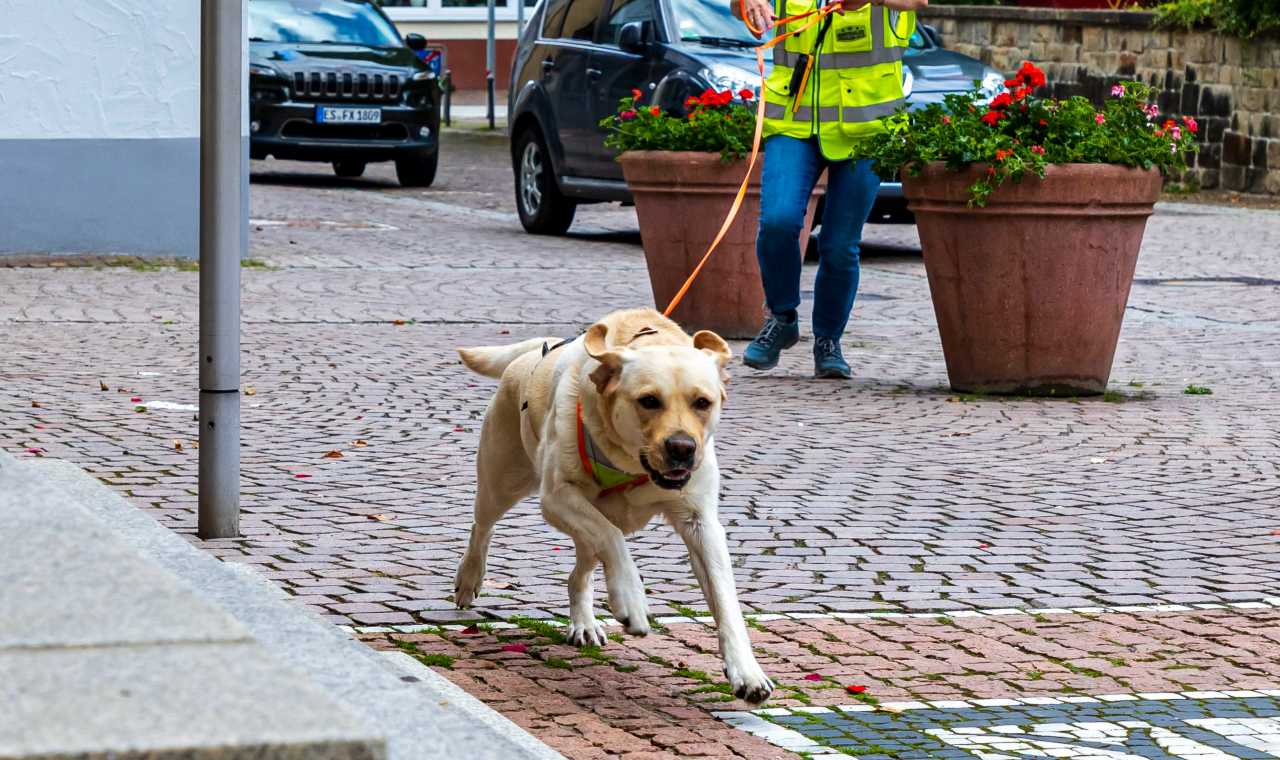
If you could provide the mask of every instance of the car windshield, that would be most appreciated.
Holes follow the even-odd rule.
[[[757,45],[761,42],[755,39],[750,33],[743,22],[732,15],[726,0],[673,0],[671,4],[678,32],[682,40],[696,41],[700,38],[721,38],[725,40],[736,40],[746,44]]]
[[[376,47],[396,47],[402,44],[399,35],[389,22],[365,3],[342,0],[253,0],[249,4],[249,36],[252,41],[268,42],[353,44]]]

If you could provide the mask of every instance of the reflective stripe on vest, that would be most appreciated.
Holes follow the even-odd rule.
[[[820,53],[817,67],[824,70],[863,67],[895,62],[902,60],[904,48],[896,45],[890,46],[885,45],[884,16],[884,7],[874,5],[871,9],[871,50],[866,52]],[[799,61],[800,53],[787,50],[782,44],[772,48],[773,62],[775,66],[795,67]],[[900,17],[897,12],[891,12],[890,21],[895,31]]]

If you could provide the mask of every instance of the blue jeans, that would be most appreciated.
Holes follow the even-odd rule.
[[[768,307],[773,314],[784,315],[796,310],[801,303],[800,288],[802,261],[799,241],[811,192],[823,168],[828,170],[826,197],[818,244],[820,259],[814,293],[813,332],[816,337],[840,339],[849,318],[859,282],[859,248],[862,230],[872,208],[880,183],[867,161],[828,161],[822,154],[816,138],[803,140],[776,134],[765,141],[761,193],[760,226],[757,241],[757,253]]]

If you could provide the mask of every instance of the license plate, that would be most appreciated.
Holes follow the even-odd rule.
[[[316,106],[316,123],[371,123],[376,124],[381,122],[381,108],[357,108]]]

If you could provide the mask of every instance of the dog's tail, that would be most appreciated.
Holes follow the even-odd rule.
[[[489,346],[466,348],[459,348],[458,352],[464,364],[472,371],[491,378],[500,378],[505,370],[515,359],[529,352],[541,349],[543,345],[553,346],[560,342],[558,338],[534,338],[519,343],[501,346]]]

